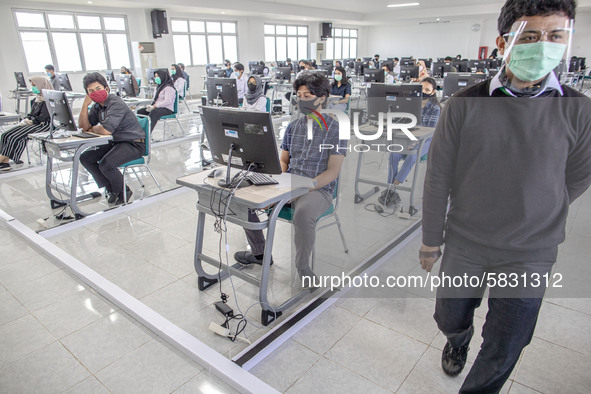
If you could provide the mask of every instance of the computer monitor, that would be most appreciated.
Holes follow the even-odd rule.
[[[58,81],[60,88],[61,91],[71,91],[73,90],[69,80],[68,74],[62,73],[64,74],[59,73],[61,74],[56,74],[56,77]]]
[[[319,74],[323,75],[323,76],[328,78],[328,71],[321,69],[318,69],[314,70],[309,70],[308,72],[316,73]]]
[[[431,67],[432,61],[431,59],[418,59],[421,60],[426,64],[424,65],[428,68],[430,68]]]
[[[15,77],[17,84],[17,89],[20,90],[28,90],[24,76],[22,72],[14,72]]]
[[[418,78],[419,74],[419,66],[401,66],[400,69],[399,79],[403,80],[408,81],[413,78]]]
[[[497,69],[489,69],[488,72],[488,76],[489,78],[493,78],[498,74],[499,70]]]
[[[377,83],[371,85],[367,91],[367,101],[368,117],[371,122],[378,122],[380,113],[400,112],[413,114],[417,118],[417,122],[421,123],[422,95],[422,84],[383,84]],[[401,119],[400,123],[408,123],[411,121],[406,119]]]
[[[443,97],[450,97],[458,91],[467,87],[472,86],[487,79],[486,74],[470,73],[460,73],[448,72],[444,78],[443,91]]]
[[[286,61],[277,61],[276,63],[277,67],[290,67],[288,66]]]
[[[389,60],[385,60],[387,61],[381,61],[379,67],[381,70],[385,65],[389,65],[391,71],[392,70],[394,69],[394,62]]]
[[[155,73],[157,70],[158,69],[148,68],[146,70],[146,74],[148,82],[148,84],[155,84]]]
[[[368,69],[364,70],[364,82],[373,83],[382,83],[385,81],[385,77],[384,70],[380,69]]]
[[[248,62],[249,70],[252,74],[252,70],[254,66],[255,67],[259,66],[259,61],[250,61]]]
[[[355,59],[353,58],[346,58],[348,59],[344,59],[342,65],[345,68],[354,69],[355,65]]]
[[[576,57],[572,57],[569,63],[569,72],[576,72],[581,70],[581,59]]]
[[[371,57],[364,57],[362,58],[363,62],[369,62],[373,60],[373,58]]]
[[[117,76],[117,90],[118,94],[122,97],[134,97],[136,96],[132,78],[134,77],[128,74],[121,74]]]
[[[237,83],[235,78],[216,78],[208,77],[206,83],[208,105],[230,107],[239,107],[238,98]]]
[[[209,75],[209,70],[214,68],[218,69],[217,64],[213,64],[209,63],[211,64],[206,64],[205,69],[206,67],[206,74]]]
[[[327,66],[331,66],[331,68],[334,64],[333,60],[322,60],[321,63],[321,65]]]
[[[452,61],[451,63],[452,67],[455,67],[457,71],[457,72],[466,73],[470,72],[469,62],[461,60],[462,61]]]
[[[413,59],[407,58],[401,58],[400,61],[400,65],[403,66],[413,66],[415,65],[415,61]]]
[[[264,66],[257,63],[258,64],[250,66],[250,75],[264,75]]]
[[[113,70],[106,70],[104,71],[105,77],[108,83],[115,82],[117,81],[115,77],[115,74]]]
[[[320,66],[319,64],[317,70],[326,70],[328,75],[332,75],[333,71],[333,65],[321,64]]]
[[[469,66],[468,66],[471,71],[474,72],[478,70],[480,71],[484,71],[488,69],[489,67],[489,63],[488,61],[484,59],[479,59],[481,60],[470,60],[469,62]]]
[[[362,75],[364,74],[364,70],[365,68],[369,68],[369,63],[367,62],[355,62],[354,65],[355,75],[358,76]]]
[[[274,78],[277,80],[281,80],[290,81],[291,79],[291,74],[292,70],[291,67],[278,67],[275,69],[275,73]]]
[[[225,69],[215,68],[209,68],[207,73],[208,77],[214,77],[225,78],[226,76],[226,71]]]
[[[52,135],[54,130],[59,129],[63,129],[71,131],[76,131],[77,129],[75,120],[65,92],[43,89],[42,93],[46,103],[48,111],[53,121],[50,125],[50,135]],[[60,126],[55,127],[56,123]]]
[[[224,165],[229,164],[226,179],[220,184],[227,187],[230,180],[229,173],[229,166],[243,170],[249,168],[253,172],[258,172],[268,174],[278,174],[282,173],[273,127],[271,114],[267,112],[247,111],[235,109],[208,107],[201,107],[200,111],[203,125],[206,134],[213,160],[218,163]]]
[[[432,76],[435,78],[442,78],[444,77],[446,73],[451,72],[451,65],[447,64],[446,63],[442,61],[443,62],[436,62],[432,64]]]

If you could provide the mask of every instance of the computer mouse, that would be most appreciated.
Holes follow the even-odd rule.
[[[210,178],[214,178],[219,177],[223,174],[223,169],[221,168],[214,168],[213,170],[209,172],[207,176]]]

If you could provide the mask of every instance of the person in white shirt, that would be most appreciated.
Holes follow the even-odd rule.
[[[244,100],[245,95],[247,91],[247,77],[244,73],[244,65],[240,63],[235,63],[234,66],[235,74],[234,74],[237,82],[238,98],[239,104],[242,105]]]
[[[186,81],[183,76],[181,67],[176,64],[172,64],[171,66],[170,73],[172,77],[174,84],[175,89],[176,89],[179,94],[179,96],[184,98],[185,93]]]
[[[382,68],[384,70],[385,76],[385,81],[383,81],[387,84],[393,84],[394,82],[394,76],[390,67],[390,65],[389,63],[385,63]]]
[[[392,71],[393,76],[395,80],[398,80],[400,75],[400,70],[401,68],[399,63],[399,59],[400,58],[396,57],[394,59],[394,67]]]
[[[245,95],[245,100],[243,106],[244,110],[250,110],[262,112],[267,112],[267,98],[263,92],[263,85],[260,76],[256,75],[253,75],[248,78],[247,85],[247,91]]]

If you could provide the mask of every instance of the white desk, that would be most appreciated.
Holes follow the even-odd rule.
[[[216,212],[220,200],[227,199],[230,193],[229,189],[221,189],[217,184],[220,178],[207,178],[207,172],[201,172],[176,179],[178,184],[191,188],[198,192],[198,199],[197,208],[199,212],[198,218],[194,259],[194,264],[198,277],[198,290],[204,290],[218,282],[219,274],[209,274],[204,271],[202,262],[206,262],[216,267],[222,267],[221,278],[227,277],[230,272],[234,275],[252,284],[259,286],[259,300],[262,308],[261,321],[264,326],[268,325],[283,313],[288,308],[311,291],[304,290],[277,306],[271,306],[268,299],[267,292],[273,244],[277,219],[282,207],[291,200],[308,193],[311,179],[288,174],[277,176],[280,185],[252,186],[238,189],[231,199],[228,211],[227,221],[252,230],[262,230],[267,228],[267,233],[260,280],[242,271],[242,267],[238,262],[229,268],[218,260],[203,254],[203,240],[205,228],[205,215],[223,215],[225,212]],[[258,222],[248,222],[248,209],[263,209],[272,205],[275,205],[266,221]]]
[[[78,201],[88,199],[91,195],[77,196],[78,177],[80,161],[80,155],[88,148],[107,144],[112,139],[111,135],[94,138],[83,138],[75,137],[48,139],[45,132],[41,134],[32,134],[31,138],[38,140],[43,144],[47,153],[46,176],[46,193],[50,200],[51,207],[55,208],[66,205],[70,205],[77,219],[87,215],[78,206]],[[72,175],[71,179],[70,190],[61,190],[57,185],[53,183],[53,160],[72,162]],[[74,150],[74,155],[63,155],[67,150]],[[60,197],[56,196],[53,192],[55,189],[60,195]]]

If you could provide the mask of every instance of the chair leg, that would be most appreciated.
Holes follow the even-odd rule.
[[[136,167],[132,167],[132,172],[133,170],[134,175],[138,181],[140,183],[141,187],[145,189],[145,185],[141,179],[141,176],[137,174],[137,169]]]
[[[166,141],[166,126],[167,122],[166,118],[163,122],[163,141]]]
[[[126,166],[123,170],[123,179],[124,183],[123,188],[124,198],[124,202],[128,201],[127,200],[127,191],[126,193],[127,187],[127,168]]]
[[[348,253],[348,249],[344,235],[342,230],[340,221],[336,212],[334,214],[336,222],[340,235],[343,245],[345,253]]]
[[[183,100],[183,102],[185,105],[189,113],[191,112],[190,108],[186,100],[187,99]]]
[[[162,191],[162,189],[160,184],[157,179],[148,165],[145,165],[145,166],[155,182],[158,187],[160,191],[161,193]]]
[[[184,130],[181,124],[179,119],[178,118],[178,114],[177,117],[175,119],[181,131],[182,135],[186,135],[185,134]]]
[[[31,140],[27,138],[25,147],[26,145],[27,160],[29,165],[31,165],[31,162],[29,150],[29,143]]]

